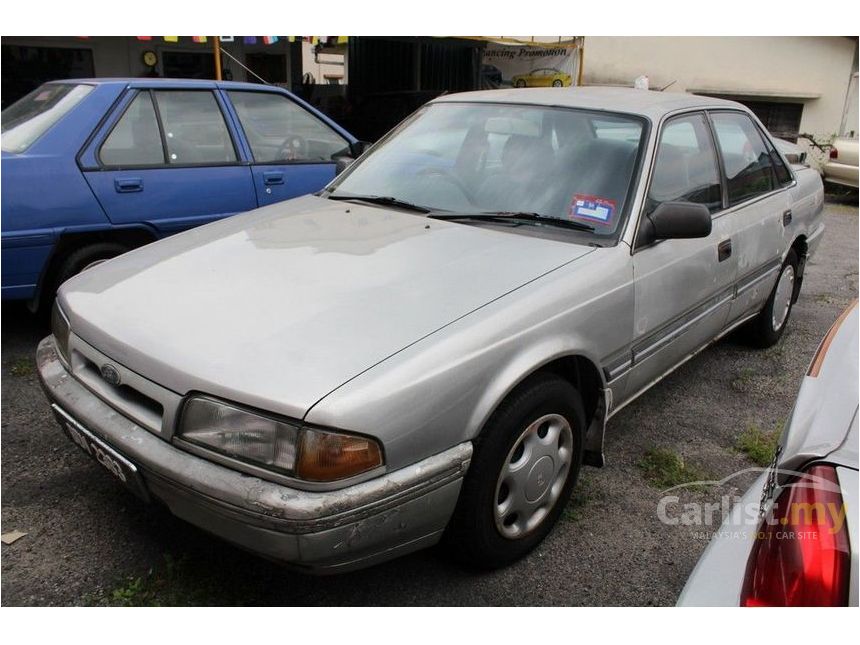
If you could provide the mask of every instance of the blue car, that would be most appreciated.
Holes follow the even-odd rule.
[[[334,177],[337,159],[358,156],[363,145],[331,120],[282,88],[248,83],[159,79],[98,79],[51,82],[43,85],[2,112],[2,299],[28,300],[32,309],[51,302],[58,285],[74,274],[135,247],[191,227],[321,189]]]

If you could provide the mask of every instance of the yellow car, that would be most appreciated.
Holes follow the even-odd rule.
[[[528,74],[516,75],[512,77],[512,84],[516,87],[556,87],[569,86],[573,83],[571,76],[554,68],[539,68],[533,70]]]

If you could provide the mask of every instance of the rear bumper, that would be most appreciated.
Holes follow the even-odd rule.
[[[722,524],[709,543],[686,583],[677,602],[677,606],[739,606],[741,593],[748,559],[754,545],[760,522],[759,516],[751,517],[743,515],[743,509],[757,507],[767,480],[768,473],[764,471],[743,496]]]
[[[243,474],[182,451],[134,423],[98,398],[67,371],[57,356],[53,335],[41,341],[37,353],[38,372],[47,396],[57,407],[138,468],[150,495],[164,502],[173,514],[211,533],[258,554],[319,573],[344,571],[364,567],[437,543],[455,507],[463,477],[469,465],[473,446],[467,442],[400,470],[344,489],[324,492],[302,491]]]
[[[858,166],[842,164],[837,162],[828,162],[823,165],[823,180],[826,182],[837,184],[849,187],[858,188]]]

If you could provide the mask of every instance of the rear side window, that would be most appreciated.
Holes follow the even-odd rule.
[[[755,125],[747,115],[740,113],[718,112],[711,114],[715,132],[722,156],[728,182],[729,204],[733,205],[769,192],[774,188],[774,172],[772,159]]]
[[[237,158],[235,149],[221,110],[213,93],[209,91],[193,91],[172,90],[154,92],[164,130],[164,134],[169,164],[214,164],[235,162]]]
[[[251,148],[255,161],[259,163],[270,163],[282,161],[303,161],[310,162],[331,161],[334,156],[345,151],[349,143],[325,123],[283,95],[263,92],[231,91],[229,96],[234,106]]]
[[[659,204],[669,201],[678,201],[705,204],[712,213],[722,208],[722,195],[716,155],[711,136],[703,113],[675,118],[668,122],[662,130],[646,205],[646,213],[652,212]]]
[[[789,184],[793,181],[793,177],[777,151],[770,141],[765,138],[765,142],[771,157],[777,181],[781,186],[785,186]]]
[[[101,161],[104,165],[125,167],[159,165],[164,164],[164,155],[155,110],[149,92],[141,92],[135,97],[102,146],[99,155]]]
[[[21,153],[31,146],[37,139],[56,123],[94,89],[89,85],[60,83],[43,85],[2,111],[2,150],[11,153]]]

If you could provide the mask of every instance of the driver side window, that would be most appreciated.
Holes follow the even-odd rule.
[[[646,205],[646,214],[651,214],[662,202],[677,201],[705,204],[712,214],[722,208],[721,185],[714,146],[703,114],[694,114],[676,118],[668,122],[663,128],[660,139]]]
[[[284,95],[265,92],[243,91],[229,91],[229,96],[235,108],[256,163],[268,163],[288,161],[305,162],[332,161],[333,156],[344,151],[348,145],[347,141],[327,125]]]

